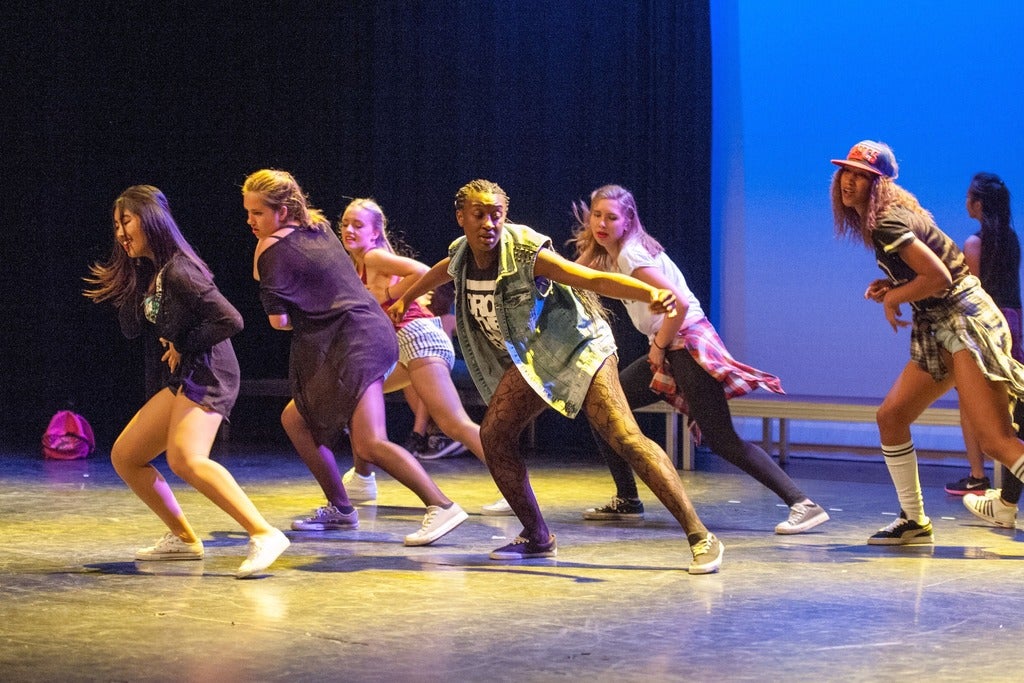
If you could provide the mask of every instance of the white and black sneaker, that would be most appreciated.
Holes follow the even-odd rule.
[[[881,529],[869,538],[867,543],[871,545],[895,545],[928,544],[934,543],[933,529],[930,520],[926,520],[923,525],[908,519],[905,512],[901,510],[900,515],[895,521]]]

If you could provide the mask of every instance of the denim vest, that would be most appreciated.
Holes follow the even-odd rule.
[[[594,375],[607,358],[617,351],[610,327],[603,319],[590,316],[569,286],[534,276],[533,270],[539,249],[551,246],[551,239],[525,226],[506,223],[501,234],[498,272],[495,285],[495,312],[508,356],[528,383],[553,409],[570,418],[579,412]],[[491,343],[466,309],[466,265],[472,254],[463,236],[449,246],[449,272],[456,286],[456,329],[468,369],[481,396],[489,403],[507,366],[506,358]]]

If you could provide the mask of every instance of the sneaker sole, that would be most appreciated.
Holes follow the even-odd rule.
[[[642,521],[644,518],[644,513],[610,513],[584,512],[582,518],[586,520],[597,521]]]
[[[481,514],[485,516],[514,516],[514,512],[510,509],[490,510],[485,507],[481,508]]]
[[[343,530],[357,530],[359,526],[358,523],[342,525],[340,524],[302,524],[292,523],[291,529],[295,531],[309,531],[313,532]]]
[[[557,556],[557,548],[537,553],[529,553],[525,554],[513,553],[502,553],[497,551],[493,551],[489,554],[489,558],[493,560],[512,561],[548,558]]]
[[[958,496],[963,496],[969,493],[979,495],[984,495],[986,491],[990,486],[988,487],[983,487],[975,489],[954,490],[947,488],[944,489],[946,493],[951,495]]]
[[[407,536],[404,541],[404,545],[409,546],[422,546],[431,544],[453,530],[468,519],[468,515],[463,509],[459,514],[449,520],[435,531],[433,535],[429,537],[420,537],[411,539]]]
[[[934,534],[929,534],[905,538],[886,538],[880,539],[868,538],[867,545],[925,545],[934,544]]]
[[[965,506],[967,510],[973,514],[976,518],[998,527],[1006,529],[1016,529],[1016,519],[1009,522],[1003,522],[996,519],[985,516],[969,507]]]
[[[179,561],[200,560],[204,559],[204,554],[173,553],[171,554],[165,554],[145,556],[135,555],[135,561]]]

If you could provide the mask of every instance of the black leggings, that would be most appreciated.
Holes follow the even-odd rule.
[[[735,431],[723,386],[693,359],[688,350],[669,351],[666,355],[678,389],[686,398],[689,405],[690,417],[699,425],[702,436],[712,451],[739,468],[776,494],[788,507],[807,498],[793,481],[763,449],[756,445],[742,440]],[[618,378],[631,410],[655,403],[659,398],[649,388],[653,375],[645,355],[623,369]],[[618,498],[638,498],[636,483],[630,466],[620,457],[595,433],[594,437],[616,483]]]
[[[1017,504],[1021,496],[1022,488],[1022,482],[1013,475],[1008,468],[996,462],[994,467],[1002,467],[1003,474],[1001,498],[1005,501],[1012,504]],[[1014,420],[1018,426],[1017,432],[1018,438],[1024,439],[1024,400],[1018,400],[1015,405],[1013,416]]]

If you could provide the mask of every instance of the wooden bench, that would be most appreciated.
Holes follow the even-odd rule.
[[[780,464],[784,464],[789,452],[789,420],[809,421],[873,423],[881,399],[853,398],[824,396],[780,395],[767,393],[762,395],[751,395],[729,400],[732,417],[753,417],[762,419],[762,444],[769,454],[777,445]],[[694,466],[693,445],[687,417],[677,413],[664,401],[639,409],[635,412],[665,414],[666,451],[674,460],[677,468],[692,470]],[[926,410],[913,424],[927,426],[959,426],[959,410],[955,401],[939,401]],[[774,437],[773,423],[777,420],[779,425],[777,442]],[[682,439],[680,453],[676,449],[676,438]]]
[[[753,417],[762,419],[762,446],[771,454],[777,447],[780,464],[785,464],[789,451],[789,420],[809,421],[873,423],[881,399],[854,398],[799,395],[781,395],[766,393],[729,400],[732,417]],[[678,469],[694,470],[694,446],[687,417],[677,412],[662,400],[634,411],[640,413],[665,415],[665,439],[663,447]],[[240,396],[271,397],[286,398],[290,396],[289,381],[284,378],[246,379],[241,381]],[[915,425],[932,426],[959,426],[959,409],[954,401],[940,401],[930,407],[915,421]],[[460,395],[464,406],[484,407],[484,402],[477,391],[461,390]],[[397,391],[384,395],[387,402],[404,402],[403,394]],[[535,425],[531,423],[526,436],[526,443],[531,447],[535,446]],[[229,426],[226,422],[222,427],[221,436],[226,442],[229,438]],[[778,440],[774,436],[774,421],[778,421]]]

